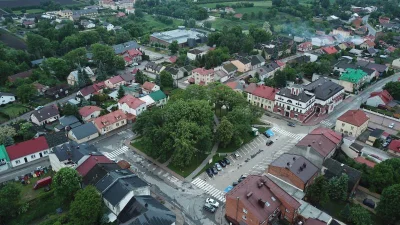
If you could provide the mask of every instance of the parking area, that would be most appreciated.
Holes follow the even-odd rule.
[[[370,119],[368,126],[369,127],[374,128],[381,129],[392,135],[396,135],[398,131],[399,129],[400,131],[400,122],[397,121],[392,119],[383,117],[384,116],[379,116],[369,112],[365,111],[364,111]],[[393,128],[388,127],[393,124]]]
[[[235,158],[232,154],[228,154],[227,157],[231,163],[221,170],[216,175],[211,178],[205,172],[192,181],[192,184],[202,189],[207,193],[217,199],[222,200],[225,193],[229,191],[232,187],[233,182],[235,182],[239,179],[241,175],[256,174],[263,174],[266,170],[269,164],[279,156],[284,153],[289,151],[299,140],[303,138],[306,134],[294,134],[278,127],[275,127],[271,129],[274,135],[269,138],[261,134],[251,142],[238,149],[235,153],[240,156]],[[274,143],[268,147],[266,144],[267,140],[272,140]]]

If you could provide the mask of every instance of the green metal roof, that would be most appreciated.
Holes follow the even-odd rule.
[[[340,79],[341,80],[347,81],[353,83],[357,83],[364,77],[368,75],[367,73],[362,70],[358,69],[349,69],[351,68],[347,69],[346,70],[341,76]]]
[[[166,95],[160,90],[153,92],[149,94],[151,98],[155,101],[159,101],[166,98]]]
[[[6,149],[4,145],[0,145],[0,159],[6,159],[6,162],[10,162],[9,156],[8,155],[6,151]]]

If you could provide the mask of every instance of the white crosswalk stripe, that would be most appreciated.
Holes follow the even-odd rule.
[[[282,129],[278,127],[274,127],[273,126],[272,131],[277,132],[286,136],[292,137],[293,138],[297,140],[300,140],[306,136],[306,134],[295,134],[288,131]]]
[[[334,124],[328,120],[323,120],[319,123],[326,126],[327,127],[332,127]]]
[[[224,192],[217,189],[210,184],[199,178],[195,178],[191,183],[197,187],[205,191],[205,192],[213,197],[218,200],[224,203],[226,202],[225,198],[225,194]]]
[[[105,156],[111,160],[113,160],[118,156],[128,151],[130,149],[126,146],[122,146],[122,147],[118,149],[111,152],[102,152],[104,156]]]

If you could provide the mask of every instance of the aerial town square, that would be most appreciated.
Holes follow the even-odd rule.
[[[400,225],[400,2],[396,0],[31,0],[0,0],[0,225]]]

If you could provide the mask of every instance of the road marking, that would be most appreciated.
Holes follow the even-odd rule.
[[[111,160],[115,160],[116,157],[128,151],[130,149],[125,145],[111,152],[102,152],[104,156],[105,156]]]
[[[224,203],[226,202],[225,198],[225,194],[224,192],[217,189],[208,183],[204,181],[199,178],[197,178],[191,182],[194,185],[203,190],[208,194],[220,201]]]

